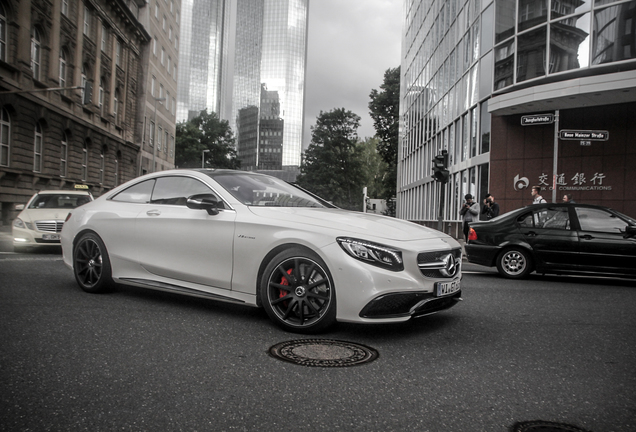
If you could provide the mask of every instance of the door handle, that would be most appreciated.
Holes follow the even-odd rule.
[[[145,213],[149,216],[158,216],[162,213],[158,210],[150,210]]]
[[[594,237],[590,235],[584,235],[580,237],[581,239],[586,240],[590,240],[594,239]]]
[[[525,235],[529,237],[533,237],[537,235],[536,233],[531,231],[532,232],[530,232],[525,233]]]

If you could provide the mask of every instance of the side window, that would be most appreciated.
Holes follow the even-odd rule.
[[[542,225],[538,225],[538,227],[549,229],[558,229],[569,230],[570,226],[569,213],[567,208],[563,207],[557,208],[550,208],[546,210],[541,212],[541,217],[543,221]]]
[[[535,227],[534,226],[533,219],[533,215],[532,213],[528,213],[523,215],[518,218],[518,223],[520,227],[529,228]]]
[[[155,179],[151,179],[134,185],[122,191],[112,198],[110,198],[114,201],[124,202],[139,203],[149,203],[153,188],[155,183]]]
[[[152,195],[151,203],[155,204],[176,205],[185,206],[187,198],[193,195],[211,195],[216,196],[208,186],[198,180],[187,177],[163,177],[158,179]],[[220,202],[221,200],[217,197]]]
[[[582,231],[591,231],[611,233],[623,233],[626,231],[627,223],[618,217],[602,209],[586,208],[577,207],[576,211]]]

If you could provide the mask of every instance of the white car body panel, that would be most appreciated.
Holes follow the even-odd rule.
[[[174,170],[169,175],[194,177],[210,186],[226,203],[226,207],[213,216],[202,210],[169,205],[123,203],[110,200],[118,192],[143,179],[135,179],[73,212],[62,232],[63,259],[66,265],[73,268],[73,243],[78,235],[88,230],[97,233],[103,241],[110,257],[113,280],[121,283],[183,292],[190,295],[213,296],[222,300],[235,301],[254,306],[258,305],[259,272],[267,263],[266,256],[278,248],[299,245],[310,249],[321,257],[332,276],[337,299],[337,320],[352,322],[397,322],[409,320],[411,316],[364,318],[359,315],[366,304],[382,294],[407,292],[433,293],[435,282],[443,280],[424,277],[418,268],[417,257],[421,252],[458,250],[461,246],[454,239],[440,232],[398,219],[337,209],[292,207],[260,207],[244,205],[202,172]],[[357,238],[402,250],[404,271],[392,271],[352,258],[335,240],[339,237]],[[167,174],[163,172],[146,175],[145,179]]]

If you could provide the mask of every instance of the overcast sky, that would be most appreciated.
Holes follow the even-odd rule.
[[[326,112],[336,108],[344,108],[353,112],[361,117],[361,126],[358,132],[360,138],[375,136],[373,124],[368,112],[369,95],[372,89],[379,89],[386,70],[400,65],[403,0],[310,0],[305,103],[305,130],[303,140],[304,149],[310,143],[310,127],[315,125],[317,117],[321,111]]]

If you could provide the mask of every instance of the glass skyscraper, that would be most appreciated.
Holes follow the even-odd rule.
[[[204,109],[217,112],[222,119],[228,120],[237,137],[238,152],[245,169],[266,169],[260,161],[267,161],[267,169],[271,169],[271,155],[264,155],[273,151],[269,145],[273,142],[272,133],[282,137],[282,153],[280,159],[282,166],[299,166],[301,160],[307,36],[308,0],[213,0],[207,2],[208,7],[198,8],[199,0],[183,0],[182,7],[184,19],[193,25],[182,25],[182,37],[180,55],[180,77],[178,99],[178,120],[184,120]],[[271,97],[262,97],[263,94],[276,95],[277,114],[273,119]],[[254,108],[258,109],[258,121],[254,124]],[[241,132],[250,136],[240,137]],[[242,115],[244,127],[240,127]]]

